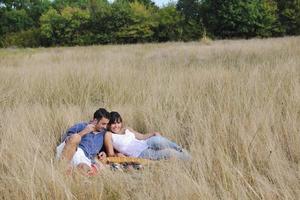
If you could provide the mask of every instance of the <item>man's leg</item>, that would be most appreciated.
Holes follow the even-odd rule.
[[[89,175],[89,174],[91,171],[91,167],[88,165],[84,163],[81,163],[76,166],[80,173],[84,175]]]
[[[71,161],[71,164],[77,168],[81,174],[86,175],[96,175],[98,170],[96,166],[94,166],[89,158],[86,157],[84,151],[79,147],[75,153]]]
[[[62,152],[61,159],[67,161],[69,164],[72,159],[76,151],[81,140],[81,136],[77,134],[73,134],[65,141],[65,145]]]

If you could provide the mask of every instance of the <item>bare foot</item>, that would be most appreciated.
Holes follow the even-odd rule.
[[[73,167],[70,163],[69,165],[68,163],[66,171],[66,175],[71,176],[73,171]]]
[[[95,175],[99,174],[100,170],[97,165],[98,164],[92,164],[90,169],[87,173],[88,176],[97,176]]]

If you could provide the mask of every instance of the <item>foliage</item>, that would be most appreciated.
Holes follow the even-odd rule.
[[[184,18],[184,19],[181,24],[182,30],[182,38],[184,41],[193,40],[197,40],[202,37],[204,28],[202,22],[201,14],[200,9],[200,1],[196,0],[179,0],[177,4],[177,10],[181,13]]]
[[[299,35],[300,33],[300,0],[277,0],[279,17],[279,20],[285,33],[288,35]]]
[[[250,37],[261,36],[266,37],[272,35],[272,28],[275,27],[276,17],[276,11],[277,7],[272,1],[266,0],[241,1],[239,0],[204,0],[201,6],[202,11],[203,15],[203,21],[208,30],[214,35],[221,38],[240,37],[244,37],[248,38]]]
[[[144,6],[148,8],[152,7],[153,8],[158,9],[158,8],[152,0],[126,0],[130,3],[132,3],[137,2],[144,5]]]
[[[1,17],[0,24],[0,35],[4,35],[9,33],[21,31],[25,30],[31,27],[33,27],[32,26],[34,22],[33,21],[28,15],[24,9],[20,9],[22,10],[12,10],[4,12]]]
[[[197,21],[195,22],[199,22],[201,18],[200,11],[200,5],[201,5],[199,1],[197,0],[179,0],[176,6],[179,11],[184,15],[186,20],[192,20],[190,19]]]
[[[183,30],[181,26],[182,23],[184,18],[182,16],[176,9],[175,5],[171,4],[159,10],[157,14],[156,15],[156,19],[154,20],[158,22],[158,25],[155,30],[155,40],[156,38],[159,42],[172,41],[177,41],[181,39]]]
[[[27,8],[27,12],[29,16],[33,19],[35,27],[38,27],[39,25],[39,19],[43,13],[44,13],[50,9],[51,4],[50,0],[32,0],[30,5],[31,6]]]
[[[18,32],[6,35],[3,40],[2,42],[2,46],[5,47],[17,46],[18,47],[39,47],[40,45],[40,33],[39,29],[29,29],[29,30]]]
[[[66,7],[60,13],[53,9],[51,9],[41,17],[41,34],[44,39],[45,45],[56,45],[54,44],[63,45],[81,45],[85,44],[84,38],[86,38],[88,34],[85,30],[85,26],[88,24],[90,16],[89,12],[87,10],[83,10],[79,8]]]
[[[88,7],[90,14],[90,18],[88,30],[89,30],[91,34],[88,42],[91,44],[102,44],[113,43],[114,41],[114,37],[112,33],[113,31],[113,27],[111,22],[112,16],[112,9],[110,5],[107,0],[90,0],[88,6]]]
[[[129,27],[133,22],[132,17],[132,11],[130,5],[128,1],[120,0],[116,0],[112,5],[112,12],[111,19],[108,23],[110,24],[112,34],[114,35],[115,41],[115,42],[119,42],[122,41],[122,34],[118,36],[118,31],[119,33],[121,29],[125,27]]]
[[[131,3],[129,3],[129,9],[128,13],[129,21],[128,19],[129,24],[126,26],[122,26],[120,30],[117,33],[117,37],[120,42],[124,43],[129,42],[129,43],[144,42],[151,41],[152,37],[154,33],[153,28],[158,25],[153,20],[152,14],[152,10],[151,9],[147,9],[145,5],[137,2],[136,0],[135,2]]]
[[[11,11],[17,11],[22,10],[26,11],[27,15],[33,20],[35,26],[38,26],[39,16],[40,18],[41,14],[48,10],[50,6],[51,2],[48,0],[0,0],[0,6],[1,4],[3,5],[2,10]]]
[[[157,42],[176,41],[188,41],[197,40],[207,35],[212,38],[242,38],[279,36],[300,34],[300,0],[255,0],[251,1],[235,0],[180,0],[176,3],[171,3],[161,8],[157,7],[152,0],[116,0],[112,2],[108,0],[0,0],[0,44],[6,44],[19,46],[25,44],[29,46],[86,45],[103,44]],[[34,41],[32,39],[33,34],[38,39]],[[32,45],[24,41],[32,41]]]
[[[6,9],[10,11],[11,10],[16,10],[14,9],[18,10],[23,9],[30,7],[31,1],[32,0],[0,0],[0,5],[3,5]]]
[[[52,7],[58,10],[61,10],[65,8],[66,7],[75,7],[83,9],[86,9],[88,4],[89,0],[54,0],[52,5],[54,6]]]

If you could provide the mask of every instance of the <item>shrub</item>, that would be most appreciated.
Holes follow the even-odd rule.
[[[42,15],[40,19],[41,25],[41,34],[43,38],[43,44],[48,46],[55,45],[84,45],[85,43],[84,39],[85,37],[84,35],[88,32],[86,28],[89,22],[90,14],[88,10],[83,10],[79,8],[65,7],[59,14],[55,9],[51,9],[46,13]]]
[[[2,41],[2,46],[5,47],[15,46],[20,47],[38,47],[41,45],[40,40],[40,30],[38,29],[28,29],[30,30],[23,31],[5,35],[4,39]]]
[[[259,36],[265,37],[273,35],[272,33],[276,27],[276,23],[277,19],[276,15],[277,5],[271,1],[265,0],[242,1],[240,0],[226,0],[228,1],[218,0],[214,1],[210,0],[205,0],[202,4],[203,21],[207,28],[209,32],[216,36],[220,38],[243,37],[247,38]]]

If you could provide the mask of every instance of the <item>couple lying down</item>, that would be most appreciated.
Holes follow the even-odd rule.
[[[57,158],[64,160],[68,163],[69,167],[68,168],[69,170],[75,167],[88,174],[104,167],[100,162],[96,162],[98,157],[100,160],[107,155],[110,157],[115,156],[125,156],[137,158],[142,158],[156,160],[174,158],[185,160],[190,160],[191,156],[183,149],[175,143],[162,136],[157,132],[145,134],[142,134],[131,129],[123,126],[123,121],[119,113],[115,112],[108,113],[105,108],[99,108],[94,114],[93,120],[88,123],[78,123],[68,129],[62,138],[62,143],[56,148]],[[105,147],[106,154],[101,152],[104,148]]]

